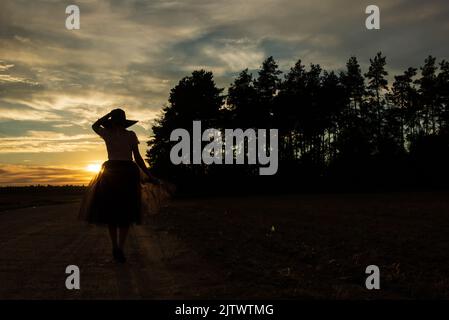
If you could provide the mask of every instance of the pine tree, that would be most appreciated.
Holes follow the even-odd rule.
[[[346,72],[341,73],[340,77],[348,96],[350,100],[349,106],[351,110],[355,115],[362,104],[365,93],[365,86],[364,79],[362,74],[361,69],[356,57],[351,57],[348,61],[346,65]]]
[[[278,68],[277,64],[272,56],[269,56],[263,63],[258,73],[258,77],[255,81],[255,88],[257,93],[258,99],[259,110],[256,115],[257,125],[261,128],[269,128],[273,123],[273,115],[275,103],[275,98],[278,92],[280,81],[279,75],[282,73]]]
[[[255,113],[258,112],[257,107],[257,95],[252,75],[249,72],[247,68],[241,72],[228,89],[227,104],[228,109],[231,115],[228,119],[233,122],[235,127],[240,128],[256,128],[256,124],[254,118]]]
[[[387,89],[388,82],[386,78],[385,78],[388,74],[385,69],[386,63],[386,57],[382,56],[382,52],[378,52],[374,58],[370,60],[370,66],[368,72],[364,75],[368,80],[368,84],[367,88],[370,99],[368,107],[375,110],[374,112],[376,115],[371,118],[372,124],[376,129],[373,133],[375,133],[377,139],[381,139],[382,129],[382,117],[384,109],[385,104],[383,98],[383,91]],[[380,143],[377,140],[376,144]]]
[[[222,94],[223,89],[217,87],[214,81],[212,72],[202,70],[198,71],[194,71],[191,76],[185,77],[171,90],[169,100],[169,105],[163,108],[163,113],[152,128],[153,136],[148,142],[149,149],[146,154],[149,163],[158,173],[164,176],[181,179],[180,176],[185,176],[194,172],[201,175],[203,172],[204,168],[200,166],[173,166],[169,158],[170,151],[175,142],[170,142],[170,135],[173,130],[179,128],[183,128],[190,132],[192,137],[192,124],[194,120],[198,120],[202,121],[202,126],[206,128],[220,127],[221,113],[224,98]]]
[[[436,123],[439,113],[438,107],[436,102],[437,100],[436,93],[437,95],[437,78],[436,74],[437,70],[436,62],[436,58],[429,56],[425,59],[424,65],[421,68],[421,77],[416,82],[419,86],[420,99],[421,111],[423,122],[424,132],[426,135],[431,133],[434,134],[436,133]]]
[[[442,131],[447,135],[449,134],[449,61],[444,60],[440,62],[440,72],[437,78],[437,91],[438,103],[440,107],[441,112],[440,119],[440,123]]]
[[[281,133],[283,144],[282,151],[282,158],[286,159],[291,162],[297,160],[304,151],[304,129],[304,98],[306,91],[306,74],[305,67],[299,59],[286,75],[284,80],[281,84],[278,99],[278,104],[275,113],[276,123]]]
[[[394,77],[395,80],[392,86],[392,91],[389,98],[393,104],[395,110],[400,124],[400,132],[399,137],[401,146],[405,148],[405,139],[407,134],[411,138],[415,133],[415,128],[418,124],[415,110],[416,106],[417,92],[413,84],[414,82],[413,78],[417,75],[417,69],[409,67],[403,74]]]

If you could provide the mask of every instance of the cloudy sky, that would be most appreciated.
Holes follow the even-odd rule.
[[[133,127],[142,142],[149,136],[151,123],[167,100],[170,88],[181,78],[196,69],[203,68],[214,72],[217,83],[223,87],[227,86],[238,72],[245,68],[256,70],[266,56],[273,55],[282,69],[286,70],[299,58],[306,63],[319,63],[325,68],[337,70],[342,69],[349,56],[356,55],[365,70],[370,57],[380,50],[386,55],[390,74],[399,73],[409,66],[420,66],[427,55],[431,54],[441,59],[449,59],[449,0],[443,0],[321,0],[79,0],[75,1],[41,0],[0,0],[0,185],[48,183],[86,183],[92,175],[85,167],[106,160],[104,143],[90,129],[91,123],[114,107],[125,106],[129,118],[140,119],[139,124]],[[370,31],[365,28],[365,8],[372,3],[381,8],[381,30]],[[78,5],[81,12],[81,30],[67,30],[65,26],[65,8],[72,3]],[[141,143],[141,152],[145,153],[145,144]]]

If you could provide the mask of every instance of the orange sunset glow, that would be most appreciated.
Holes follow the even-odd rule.
[[[87,165],[85,169],[89,172],[96,173],[100,172],[101,168],[101,163],[92,163],[88,165]]]

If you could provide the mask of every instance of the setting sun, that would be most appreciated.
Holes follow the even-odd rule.
[[[87,170],[85,171],[97,173],[101,170],[101,164],[99,163],[90,163],[92,164],[88,164],[85,169]]]

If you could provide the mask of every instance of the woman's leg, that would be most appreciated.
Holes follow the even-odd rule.
[[[114,249],[118,248],[117,233],[117,227],[114,225],[108,225],[109,229],[109,234],[110,236],[113,249]]]
[[[121,250],[123,251],[126,240],[128,234],[129,226],[125,226],[127,227],[119,227],[119,240],[118,245]]]

